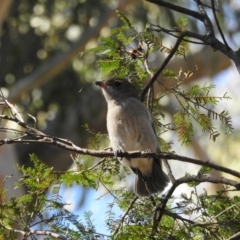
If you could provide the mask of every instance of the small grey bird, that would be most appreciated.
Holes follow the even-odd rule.
[[[108,105],[107,120],[107,125],[111,146],[114,152],[122,151],[122,152],[138,150],[141,151],[146,150],[150,150],[153,152],[160,152],[159,146],[150,112],[140,100],[137,91],[133,85],[126,80],[118,78],[114,78],[103,82],[98,80],[95,84],[101,87]],[[157,158],[140,158],[128,159],[124,158],[119,160],[123,166],[130,167],[136,175],[135,182],[135,193],[141,197],[149,196],[154,193],[162,192],[169,182],[168,176],[163,172],[162,167],[161,159]]]

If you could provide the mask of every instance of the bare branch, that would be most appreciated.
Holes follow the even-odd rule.
[[[230,47],[229,47],[227,42],[225,38],[221,28],[218,20],[217,17],[215,9],[215,5],[214,0],[211,0],[212,7],[212,11],[214,16],[214,18],[216,22],[218,30],[222,38],[222,39],[228,50],[230,50]]]
[[[198,7],[200,13],[202,17],[201,21],[204,23],[206,30],[206,34],[208,37],[209,38],[215,38],[215,35],[213,25],[205,10],[203,5],[201,1],[199,0],[195,0],[196,3]]]
[[[219,31],[223,39],[224,44],[218,40],[215,35],[213,25],[204,8],[205,5],[199,0],[195,0],[199,10],[199,12],[192,11],[188,9],[160,0],[148,0],[146,1],[151,2],[163,7],[166,7],[174,11],[182,13],[195,18],[201,21],[204,25],[206,30],[206,34],[205,36],[195,33],[189,31],[184,35],[186,36],[201,40],[204,44],[213,46],[212,47],[212,48],[221,52],[233,61],[235,64],[239,73],[240,73],[240,52],[239,50],[235,51],[232,50],[228,45],[221,30],[220,26],[216,17],[215,8],[213,4],[212,7],[214,15],[218,28]],[[166,28],[161,31],[167,32]],[[173,35],[171,31],[169,30],[170,35]],[[142,95],[143,96],[145,95],[145,91]]]
[[[148,83],[144,88],[141,93],[140,98],[143,102],[144,98],[144,97],[148,90],[153,84],[157,79],[158,77],[167,65],[171,59],[174,55],[178,48],[182,40],[186,35],[186,33],[184,32],[182,33],[181,33],[174,46],[169,54],[164,61],[161,66],[155,73],[151,79]]]
[[[146,1],[157,4],[158,5],[175,11],[181,13],[185,14],[189,16],[191,16],[197,19],[202,20],[202,16],[198,12],[190,10],[186,8],[173,4],[169,2],[167,2],[160,0],[146,0]]]
[[[195,224],[195,222],[189,219],[185,218],[184,218],[178,214],[177,214],[165,209],[164,211],[163,209],[164,214],[171,217],[175,219],[178,219],[184,222],[190,223],[191,224]]]
[[[222,178],[216,178],[208,176],[190,176],[188,177],[183,177],[178,179],[174,182],[172,186],[167,193],[160,205],[158,206],[157,207],[154,213],[152,231],[151,235],[153,235],[157,230],[158,225],[161,220],[168,201],[171,197],[176,188],[180,185],[184,183],[197,182],[201,183],[204,182],[209,182],[219,184],[219,183],[234,186],[239,185],[239,183],[235,181],[221,177]]]
[[[179,179],[176,180],[178,184],[179,185],[184,183],[188,183],[193,181],[196,182],[202,183],[203,182],[209,182],[217,184],[224,184],[229,185],[234,187],[239,184],[239,183],[233,180],[228,179],[221,177],[218,178],[214,177],[208,176],[202,175],[204,176],[195,176],[183,177]]]
[[[152,24],[150,25],[156,28],[150,28],[151,31],[160,32],[162,32],[167,34],[176,38],[179,38],[179,34],[182,32],[180,31],[176,29],[177,30],[172,30],[164,28],[162,26],[154,24]],[[204,36],[200,34],[192,32],[187,31],[188,36],[192,38],[198,39],[202,41],[203,41]],[[183,39],[183,41],[190,43],[203,45],[207,45],[205,43],[197,41],[193,41],[188,39]]]
[[[0,146],[6,144],[24,144],[28,143],[35,144],[46,144],[55,146],[66,150],[84,155],[88,155],[101,158],[106,157],[116,157],[112,151],[94,150],[89,149],[81,148],[75,145],[72,141],[65,139],[60,138],[53,136],[47,135],[40,131],[35,128],[30,127],[26,124],[13,117],[10,117],[6,115],[0,115],[0,119],[2,119],[17,122],[25,130],[18,130],[15,132],[21,136],[15,137],[11,139],[6,138],[4,139],[0,139]],[[141,157],[146,158],[150,158],[155,157],[164,159],[181,161],[191,163],[202,166],[206,166],[222,172],[224,172],[234,176],[240,178],[240,173],[236,171],[230,169],[208,161],[204,161],[175,154],[160,152],[162,153],[157,153],[149,152],[146,148],[146,151],[119,152],[117,157],[137,158]],[[8,129],[0,127],[0,131],[2,130],[6,131]],[[240,186],[237,185],[236,188],[238,189]],[[12,129],[9,130],[12,132]]]
[[[34,133],[37,137],[38,135],[41,136],[45,136],[45,134],[35,128],[33,128],[29,126],[25,123],[17,118],[16,115],[12,117],[5,115],[0,115],[0,119],[2,119],[12,121],[16,123],[20,126],[28,130],[29,131],[28,134],[31,135]],[[24,133],[26,132],[21,132]]]
[[[174,177],[170,166],[168,162],[168,161],[165,160],[167,159],[162,159],[162,161],[163,161],[168,173],[168,175],[172,183],[174,183],[176,181],[175,177]]]
[[[48,231],[42,230],[32,230],[26,231],[14,229],[7,226],[5,226],[2,224],[0,224],[3,227],[15,233],[21,234],[23,238],[21,239],[25,240],[29,237],[35,235],[47,236],[57,239],[67,240],[70,239],[60,234]]]
[[[120,224],[119,224],[114,233],[113,236],[115,236],[118,232],[122,226],[124,221],[126,217],[133,207],[138,198],[139,197],[135,197],[130,204],[127,210],[123,216],[122,216]]]
[[[239,232],[235,234],[228,239],[229,240],[239,240],[240,238],[240,232]]]

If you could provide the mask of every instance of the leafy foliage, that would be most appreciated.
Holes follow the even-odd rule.
[[[226,100],[230,99],[226,93],[221,97],[215,97],[209,95],[210,91],[215,87],[213,84],[204,84],[203,87],[196,85],[192,86],[189,92],[182,91],[178,88],[174,89],[171,89],[179,103],[179,111],[174,116],[174,123],[178,131],[179,140],[183,143],[189,143],[194,132],[193,125],[193,120],[198,123],[202,130],[208,132],[211,140],[215,141],[220,134],[215,128],[213,124],[213,120],[219,119],[222,123],[225,133],[231,133],[232,129],[231,119],[227,112],[218,113],[213,110],[212,107],[222,100]]]
[[[12,198],[6,203],[1,202],[0,220],[0,238],[7,239],[16,239],[16,234],[9,230],[12,226],[17,225],[21,229],[27,229],[26,232],[31,229],[43,223],[44,228],[60,234],[65,234],[67,230],[70,239],[80,239],[84,237],[90,237],[97,234],[91,217],[92,213],[90,212],[85,212],[84,216],[85,224],[83,224],[81,219],[76,215],[67,210],[68,203],[62,201],[62,197],[60,195],[60,188],[63,182],[67,182],[66,178],[66,174],[59,178],[52,168],[48,167],[44,164],[33,154],[30,157],[34,167],[19,167],[19,169],[22,173],[22,177],[15,187],[20,187],[24,184],[27,188],[27,194],[18,198]],[[85,174],[80,174],[71,180],[71,184],[80,176],[78,183],[84,186],[91,186],[90,176]],[[45,194],[48,188],[53,190],[46,195]],[[2,190],[0,198],[5,194]]]
[[[124,26],[112,29],[109,37],[101,37],[100,39],[101,45],[95,48],[89,49],[84,52],[85,53],[95,52],[97,54],[104,57],[98,61],[103,77],[105,77],[108,75],[121,77],[125,77],[127,76],[131,79],[135,79],[142,80],[147,77],[147,73],[144,67],[144,61],[147,57],[149,53],[153,52],[158,50],[162,52],[168,53],[171,51],[171,47],[167,47],[163,45],[162,40],[153,34],[149,29],[149,24],[146,25],[145,29],[141,32],[138,31],[136,27],[132,25],[129,19],[117,10],[117,14],[124,24]],[[176,53],[176,55],[184,56],[188,49],[187,45],[186,43],[184,48],[183,44]]]
[[[149,75],[149,71],[154,73],[153,69],[146,69],[146,60],[151,52],[159,51],[169,53],[172,48],[164,46],[160,37],[155,35],[151,32],[148,23],[142,32],[137,31],[137,28],[133,26],[128,18],[118,11],[117,14],[124,24],[122,27],[112,29],[110,36],[100,38],[101,44],[99,47],[93,48],[85,51],[85,53],[94,52],[103,57],[98,62],[104,78],[108,75],[126,78],[126,75],[139,89],[142,85],[142,81]],[[220,97],[211,96],[210,93],[215,87],[214,85],[205,83],[203,86],[197,85],[192,86],[187,92],[181,90],[180,86],[184,84],[184,81],[191,77],[195,72],[189,71],[183,74],[181,69],[178,74],[169,69],[165,69],[162,73],[163,78],[172,78],[176,80],[176,86],[170,89],[166,89],[165,95],[173,93],[179,103],[179,110],[174,115],[173,122],[178,133],[179,141],[185,144],[189,144],[194,133],[194,122],[197,122],[203,131],[209,133],[210,139],[215,141],[220,134],[215,128],[213,124],[214,119],[221,120],[225,133],[230,133],[232,129],[231,119],[227,112],[217,113],[211,108],[222,100],[226,100],[230,99],[226,93]],[[189,43],[186,41],[182,41],[175,55],[184,57],[188,51]],[[178,32],[187,31],[188,22],[187,18],[180,18],[176,21]],[[153,107],[152,109],[157,109]]]

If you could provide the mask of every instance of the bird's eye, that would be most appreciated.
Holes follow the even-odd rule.
[[[117,87],[120,87],[122,83],[119,81],[117,81],[113,84]]]

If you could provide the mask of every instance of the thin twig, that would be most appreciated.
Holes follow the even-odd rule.
[[[216,40],[215,35],[213,25],[209,17],[206,12],[202,3],[200,0],[195,0],[196,3],[199,10],[200,15],[202,16],[201,20],[204,24],[206,30],[206,34],[208,38]]]
[[[149,110],[150,108],[150,112],[152,110],[151,108],[153,100],[154,94],[153,90],[154,92],[154,90],[152,86],[148,89],[148,92],[146,105]],[[150,70],[148,64],[148,54],[146,54],[144,62],[144,66],[146,71],[150,76],[152,79],[153,75],[153,74]],[[150,101],[151,99],[151,103]]]
[[[116,235],[123,224],[124,221],[126,216],[127,216],[135,203],[137,201],[138,197],[135,197],[130,204],[127,210],[123,216],[122,217],[120,223],[116,229],[113,235],[113,237]]]
[[[24,136],[35,138],[33,139],[26,139],[22,138],[10,139],[6,138],[4,139],[0,139],[0,146],[6,144],[24,144],[28,143],[35,144],[44,144],[53,145],[60,148],[73,152],[85,155],[88,155],[98,157],[114,157],[114,153],[112,151],[94,150],[82,148],[79,147],[69,140],[58,138],[53,136],[49,136],[36,129],[31,128],[25,124],[22,126],[27,130],[30,128],[31,134],[27,131],[23,131],[22,134],[27,134]],[[240,178],[240,173],[236,171],[230,169],[208,161],[204,161],[197,159],[191,158],[170,153],[158,152],[156,153],[147,151],[142,151],[120,152],[118,153],[118,157],[137,158],[141,157],[146,158],[152,158],[154,157],[164,159],[181,161],[191,163],[202,166],[206,166],[222,172],[224,172]],[[0,118],[8,119],[11,121],[18,122],[18,120],[13,118],[9,118],[4,115],[0,115]]]
[[[178,214],[177,214],[165,209],[164,211],[163,209],[163,213],[168,216],[173,217],[171,218],[182,220],[180,221],[186,222],[191,224],[195,224],[195,222],[189,219],[184,218]]]
[[[69,238],[66,237],[60,234],[48,231],[42,230],[32,230],[26,231],[14,229],[4,225],[0,223],[1,226],[15,233],[21,234],[23,238],[22,239],[22,240],[26,240],[28,237],[36,235],[47,236],[52,237],[56,239],[68,240]]]
[[[167,170],[168,174],[169,177],[172,183],[174,183],[176,181],[175,177],[174,177],[170,166],[168,162],[168,161],[165,160],[167,159],[162,159],[163,162]]]
[[[228,239],[229,240],[239,240],[240,238],[240,232],[239,232],[235,234]]]
[[[176,42],[174,46],[167,57],[166,58],[159,69],[157,70],[151,79],[148,83],[143,89],[140,97],[143,102],[144,98],[144,97],[148,90],[153,84],[157,79],[158,77],[167,65],[171,59],[174,55],[178,48],[182,40],[186,35],[186,32],[184,32],[180,34],[179,37]]]
[[[183,177],[176,180],[171,187],[164,198],[160,205],[158,206],[157,207],[154,213],[153,223],[151,235],[152,237],[157,230],[158,225],[161,220],[168,201],[171,197],[176,188],[180,185],[184,183],[194,182],[198,182],[200,183],[205,182],[209,182],[218,184],[220,183],[230,185],[235,187],[235,186],[239,184],[238,182],[228,179],[222,177],[220,178],[216,178],[208,176],[191,176],[187,177]]]
[[[158,5],[175,11],[178,12],[182,13],[195,18],[201,20],[202,20],[202,16],[198,12],[190,10],[186,8],[173,4],[169,2],[167,2],[160,0],[146,0],[146,1],[157,4]]]
[[[229,207],[225,209],[223,209],[225,210],[219,213],[219,214],[214,217],[217,218],[223,214],[224,212],[228,211],[233,208],[239,205],[240,203],[238,202],[239,203],[234,204]]]
[[[202,35],[193,32],[187,31],[185,36],[186,36],[197,39],[201,41],[206,45],[211,45],[214,50],[218,50],[224,54],[234,62],[236,66],[239,73],[240,73],[240,53],[239,55],[240,50],[234,51],[228,46],[225,42],[223,43],[216,38],[214,31],[213,25],[205,10],[204,9],[205,5],[199,0],[194,0],[196,3],[199,10],[199,12],[197,12],[175,5],[171,3],[160,0],[148,0],[146,1],[151,2],[163,7],[165,7],[174,11],[182,13],[195,18],[199,20],[204,24],[206,31],[206,35]],[[212,7],[213,11],[215,11],[215,7]],[[173,35],[171,31],[170,33],[166,33],[172,35]],[[143,97],[146,93],[147,91],[141,96]]]
[[[100,165],[107,160],[105,159],[107,158],[104,158],[92,166],[80,172],[82,173],[93,170],[95,168]]]
[[[173,37],[178,38],[179,38],[179,32],[180,33],[182,32],[178,30],[173,30],[167,29],[155,24],[150,24],[153,26],[158,28],[150,28],[151,31],[160,32],[166,33],[167,34]],[[206,45],[206,43],[194,41],[187,39],[183,39],[184,42],[193,43],[193,44]],[[178,33],[178,34],[172,34],[174,33]],[[200,36],[199,34],[198,36]]]
[[[212,10],[216,24],[219,32],[225,45],[228,50],[230,50],[230,48],[227,42],[220,26],[216,13],[215,9],[215,5],[214,0],[211,0],[212,8]]]

